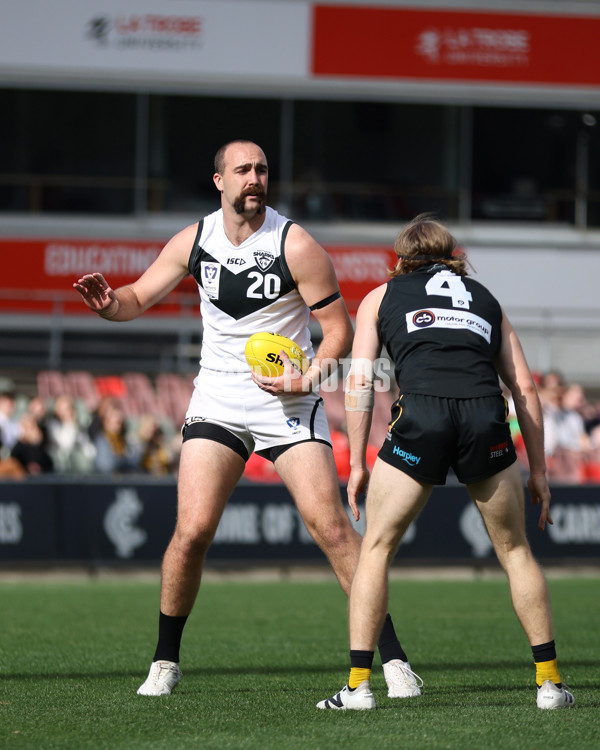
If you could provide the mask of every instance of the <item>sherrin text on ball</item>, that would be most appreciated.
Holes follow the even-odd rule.
[[[259,332],[251,336],[248,340],[245,347],[245,354],[247,362],[251,369],[264,376],[275,377],[282,375],[284,370],[284,364],[280,354],[282,350],[288,356],[292,365],[303,375],[308,369],[309,361],[302,349],[292,340],[279,334],[268,332]]]

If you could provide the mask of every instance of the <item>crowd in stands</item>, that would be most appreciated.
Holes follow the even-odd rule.
[[[600,483],[600,403],[595,403],[589,400],[582,386],[576,383],[567,383],[560,372],[552,371],[543,374],[535,375],[543,411],[547,473],[550,482],[570,484]],[[528,469],[527,458],[510,398],[507,395],[512,434],[519,460],[525,471]]]
[[[145,386],[153,390],[147,377],[136,374],[129,387],[121,377],[95,378],[89,373],[72,373],[62,376],[59,372],[45,373],[38,375],[38,394],[28,399],[19,395],[10,383],[0,389],[0,477],[17,478],[50,473],[71,475],[98,474],[105,475],[148,474],[157,476],[174,474],[177,468],[181,439],[175,420],[183,421],[180,404],[176,402],[174,410],[169,409],[155,397],[148,403],[148,391],[138,384],[141,378]],[[181,379],[181,388],[190,386],[186,379]]]
[[[148,376],[140,373],[127,373],[121,376],[94,376],[90,373],[43,371],[37,376],[37,394],[27,397],[20,394],[12,381],[0,378],[0,478],[23,479],[41,474],[84,475],[94,474],[115,476],[137,474],[167,476],[176,474],[181,444],[181,428],[192,387],[191,377],[159,374],[153,384]],[[536,377],[544,414],[546,455],[549,479],[553,483],[583,484],[600,482],[600,404],[590,400],[581,385],[567,382],[559,372],[553,371]],[[346,482],[350,471],[348,442],[346,432],[343,388],[340,383],[335,390],[323,389],[322,394],[330,426],[335,460],[340,480]],[[376,390],[367,462],[372,466],[385,436],[394,392]],[[246,464],[245,479],[257,482],[279,482],[272,463],[254,454]],[[527,459],[510,396],[506,393],[512,434],[523,473],[528,470]]]

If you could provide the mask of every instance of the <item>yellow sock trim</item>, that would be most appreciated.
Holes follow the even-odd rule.
[[[557,684],[561,682],[561,679],[557,667],[557,659],[543,662],[538,662],[535,664],[536,668],[536,684],[540,687],[544,681],[549,680]]]
[[[350,673],[348,684],[349,688],[353,689],[359,686],[362,682],[366,680],[370,680],[372,669],[352,667]]]

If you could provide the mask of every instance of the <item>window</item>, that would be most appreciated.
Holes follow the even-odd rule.
[[[473,202],[472,215],[474,219],[574,222],[575,151],[578,113],[566,111],[534,110],[491,108],[475,108],[473,115]]]
[[[220,208],[219,195],[212,181],[214,170],[214,155],[223,144],[236,138],[245,138],[257,142],[266,153],[270,168],[270,182],[269,199],[272,204],[277,190],[280,129],[281,125],[280,104],[278,100],[246,98],[236,99],[203,97],[151,96],[149,110],[149,174],[151,179],[164,184],[163,199],[149,209],[170,212],[193,212],[202,215]]]
[[[79,213],[130,213],[133,208],[135,149],[135,97],[130,94],[41,90],[0,90],[0,108],[11,117],[3,117],[0,127],[0,197],[2,208],[16,211]]]
[[[445,218],[455,218],[457,214],[458,174],[456,110],[452,107],[370,102],[341,102],[301,101],[294,104],[294,121],[293,136],[294,214],[302,218],[360,220],[391,220],[407,219],[423,211],[434,211]]]

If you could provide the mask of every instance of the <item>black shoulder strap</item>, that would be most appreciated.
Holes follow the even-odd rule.
[[[200,283],[200,258],[202,253],[202,249],[200,245],[200,238],[202,233],[204,218],[198,222],[198,227],[194,242],[191,251],[188,263],[188,270],[198,283]]]
[[[284,227],[281,240],[280,253],[280,262],[283,275],[286,281],[293,289],[296,288],[296,284],[289,269],[285,255],[285,243],[290,227],[296,222],[289,220]]]

